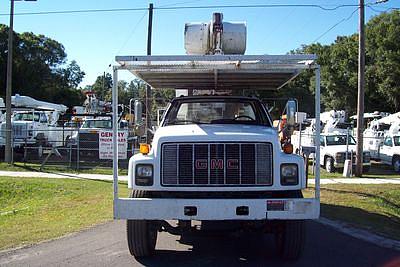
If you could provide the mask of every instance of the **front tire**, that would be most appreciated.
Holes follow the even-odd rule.
[[[400,158],[399,156],[395,156],[393,159],[393,163],[392,163],[394,171],[397,173],[399,173],[400,171]]]
[[[306,232],[305,220],[284,220],[275,234],[275,239],[277,247],[278,252],[282,259],[287,260],[297,260],[301,255],[304,249],[305,244]],[[303,194],[299,189],[294,191],[289,191],[286,197],[291,198],[303,198]]]
[[[157,229],[152,221],[144,220],[127,220],[127,238],[130,254],[136,258],[141,258],[148,257],[154,254],[156,244],[157,236]],[[139,190],[133,190],[130,195],[131,198],[140,198],[149,197],[148,192]]]
[[[327,157],[325,161],[325,167],[327,172],[329,173],[333,173],[335,172],[334,161],[332,157]]]
[[[297,260],[301,255],[304,249],[305,243],[305,239],[306,229],[304,220],[287,220],[283,221],[282,230],[275,235],[277,246],[278,252],[282,259],[289,260]]]
[[[363,169],[363,173],[368,173],[370,170],[370,166],[364,166]]]

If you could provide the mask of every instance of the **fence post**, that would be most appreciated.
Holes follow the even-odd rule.
[[[69,145],[69,165],[72,170],[72,152],[73,154],[72,150],[73,152],[72,145],[73,145],[70,141],[69,144],[66,145]],[[71,135],[72,137],[72,134]],[[72,138],[71,139],[72,141]]]
[[[27,138],[25,138],[24,141],[25,141],[24,144],[24,160],[23,158],[24,162],[24,166],[27,160]]]
[[[13,128],[11,124],[11,163],[13,166],[14,162],[14,126]]]
[[[80,154],[80,132],[78,127],[77,140],[77,154],[76,161],[77,159],[76,168],[79,172]]]

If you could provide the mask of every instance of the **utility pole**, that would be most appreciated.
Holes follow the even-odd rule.
[[[150,139],[150,133],[149,129],[151,128],[151,101],[152,95],[151,88],[148,84],[146,87],[146,98],[145,102],[146,108],[146,128],[145,126],[146,132],[146,142],[149,143]],[[147,55],[151,55],[152,28],[153,12],[153,3],[149,4],[148,24],[148,28],[147,49]]]
[[[11,146],[12,136],[11,113],[11,106],[12,84],[12,62],[13,54],[12,56],[13,48],[13,27],[14,5],[14,0],[11,0],[10,17],[10,22],[8,36],[8,49],[7,70],[6,93],[6,132],[5,155],[5,162],[11,164],[12,162],[12,150]]]
[[[10,22],[8,36],[8,51],[7,66],[6,89],[6,131],[5,154],[5,162],[11,164],[12,162],[12,149],[11,145],[12,137],[11,112],[11,106],[12,84],[12,69],[13,61],[12,63],[13,57],[13,28],[14,6],[14,1],[16,0],[11,0],[10,3],[11,7],[10,8]],[[27,1],[37,1],[35,0],[24,0]]]
[[[103,72],[102,86],[101,99],[102,100],[104,100],[104,94],[106,90],[105,85],[105,72]]]
[[[363,167],[363,139],[364,103],[364,99],[365,65],[365,47],[364,22],[365,18],[364,17],[365,13],[364,8],[364,0],[359,0],[359,47],[358,62],[359,60],[358,69],[358,90],[357,113],[357,131],[356,166],[355,175],[358,177],[362,177]]]

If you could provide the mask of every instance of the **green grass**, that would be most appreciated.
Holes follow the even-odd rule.
[[[112,167],[106,168],[101,168],[97,167],[85,169],[78,170],[62,166],[56,166],[48,165],[43,167],[42,171],[47,172],[55,172],[76,173],[80,173],[101,174],[105,174],[112,175]],[[0,170],[5,171],[33,172],[37,172],[41,171],[40,168],[40,164],[30,163],[23,163],[17,162],[12,165],[2,162],[0,162]],[[128,170],[124,169],[120,169],[119,172],[120,175],[127,175]]]
[[[0,249],[10,248],[23,245],[27,245],[57,237],[108,221],[112,219],[112,183],[108,181],[78,180],[66,179],[26,178],[0,177]],[[344,221],[361,228],[395,239],[400,240],[400,185],[387,184],[373,185],[343,184],[335,184],[333,185],[323,185],[321,192],[321,215],[334,220]],[[120,183],[120,195],[125,197],[128,193],[126,183]],[[313,189],[307,189],[304,196],[310,196]]]
[[[389,184],[371,185],[349,184],[336,184],[332,185],[321,185],[321,215],[330,219],[343,221],[353,225],[388,237],[393,239],[400,240],[400,185]],[[312,189],[305,190],[305,196],[310,196]]]
[[[26,245],[57,237],[73,232],[101,223],[112,220],[112,183],[107,181],[97,181],[66,179],[22,178],[0,177],[0,249],[4,249],[22,245]],[[120,184],[120,196],[127,196],[128,192],[126,184]]]
[[[400,178],[400,173],[396,173],[391,166],[386,165],[379,163],[375,163],[375,162],[371,164],[371,167],[368,173],[364,173],[362,178],[376,178],[383,179]],[[333,173],[328,173],[321,165],[320,172],[320,177],[323,178],[344,178],[343,175],[343,171],[337,171]],[[312,165],[309,165],[309,178],[314,178],[314,176],[311,172]]]

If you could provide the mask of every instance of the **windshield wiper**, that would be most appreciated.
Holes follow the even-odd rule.
[[[203,122],[191,120],[175,120],[168,123],[168,125],[184,124],[185,123],[201,124],[203,123]]]
[[[211,121],[211,124],[252,124],[250,125],[258,124],[256,125],[260,124],[255,120],[244,120],[226,119],[216,119]]]

